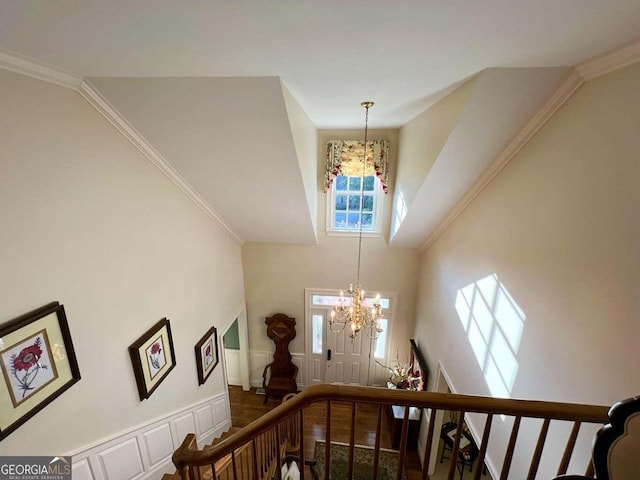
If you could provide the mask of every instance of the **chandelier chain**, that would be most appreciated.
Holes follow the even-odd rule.
[[[360,285],[361,250],[362,244],[363,209],[364,197],[364,189],[365,171],[367,155],[368,125],[368,117],[369,109],[372,103],[373,102],[363,102],[362,104],[365,108],[366,111],[365,116],[364,143],[362,165],[361,187],[360,198],[359,227],[358,253],[357,260],[357,267],[356,284]]]
[[[342,291],[340,297],[332,309],[329,324],[331,330],[336,333],[342,332],[349,325],[348,332],[352,342],[362,329],[371,340],[375,340],[382,331],[380,320],[382,316],[381,300],[378,294],[368,307],[365,292],[361,289],[360,280],[364,203],[364,189],[367,155],[368,131],[368,118],[369,108],[373,106],[373,102],[368,101],[360,103],[366,110],[365,119],[364,142],[360,191],[358,242],[357,269],[356,284],[350,284],[348,292],[351,299],[347,305]]]

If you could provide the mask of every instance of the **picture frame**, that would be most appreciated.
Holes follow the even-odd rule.
[[[81,379],[80,373],[64,307],[58,302],[52,302],[0,325],[0,409],[0,441],[26,422]]]
[[[149,398],[176,365],[175,354],[170,324],[168,318],[163,318],[148,330],[128,347],[139,395],[141,401]]]
[[[195,346],[195,351],[198,377],[199,385],[204,384],[219,362],[219,356],[217,330],[216,327],[211,327],[197,343]]]

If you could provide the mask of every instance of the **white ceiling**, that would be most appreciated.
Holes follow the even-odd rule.
[[[375,100],[369,123],[371,128],[397,128],[407,123],[456,85],[487,67],[572,66],[639,37],[640,0],[447,0],[357,0],[132,0],[122,1],[86,0],[0,0],[0,50],[62,69],[78,77],[90,79],[99,91],[245,240],[313,242],[310,212],[300,174],[287,177],[285,173],[296,164],[294,143],[278,83],[282,82],[318,129],[362,128],[361,100]],[[286,199],[274,189],[256,192],[254,177],[239,175],[242,163],[253,161],[284,175],[289,195]],[[238,161],[223,178],[211,174],[213,155],[220,155],[220,140],[247,139],[240,149],[221,152]],[[284,203],[292,208],[288,221],[302,224],[298,233],[268,224]],[[224,117],[206,114],[214,110],[208,102],[234,106],[233,123],[223,122]],[[259,142],[270,138],[274,155],[260,155]],[[108,77],[236,77],[232,78],[137,79]],[[405,222],[420,221],[421,215],[408,215]],[[242,204],[253,196],[255,205]],[[263,77],[250,80],[237,77]]]

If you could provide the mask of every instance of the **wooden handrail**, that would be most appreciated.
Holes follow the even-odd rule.
[[[463,411],[467,413],[503,414],[518,417],[540,418],[578,422],[605,423],[608,419],[608,407],[601,406],[526,400],[502,399],[479,396],[384,389],[371,387],[357,387],[338,385],[317,385],[309,388],[275,408],[216,446],[200,451],[195,445],[193,435],[188,435],[172,457],[178,472],[187,472],[186,467],[209,465],[247,443],[257,436],[316,402],[329,401],[364,403],[372,403],[376,404]]]

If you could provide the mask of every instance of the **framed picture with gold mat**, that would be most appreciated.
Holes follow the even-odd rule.
[[[5,438],[77,382],[81,379],[64,307],[57,302],[53,302],[0,325],[0,367],[2,374],[0,385],[0,440]]]

